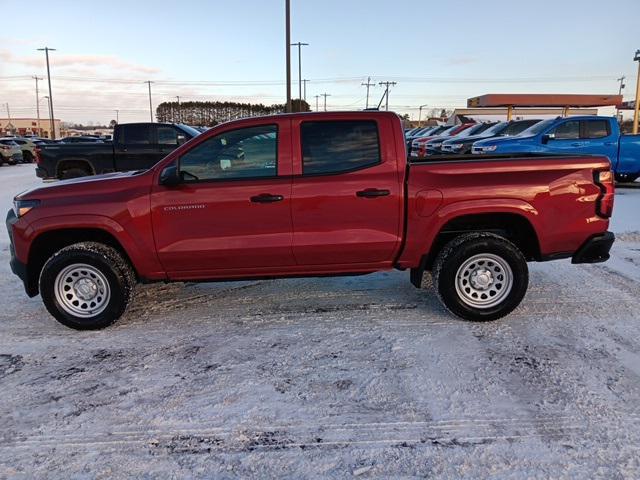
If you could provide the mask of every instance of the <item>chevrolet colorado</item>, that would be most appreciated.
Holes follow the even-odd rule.
[[[149,169],[68,180],[44,185],[16,196],[6,221],[11,239],[11,268],[23,281],[28,296],[40,294],[48,311],[63,324],[76,329],[103,328],[120,318],[133,295],[135,282],[170,281],[201,281],[357,274],[393,269],[410,270],[410,281],[419,289],[425,271],[431,271],[438,296],[452,313],[469,320],[493,320],[508,314],[522,301],[528,286],[527,262],[569,258],[575,263],[606,261],[614,236],[607,230],[613,206],[614,187],[609,160],[600,156],[446,156],[433,160],[407,160],[401,120],[391,112],[319,112],[250,118],[222,124],[184,144]]]

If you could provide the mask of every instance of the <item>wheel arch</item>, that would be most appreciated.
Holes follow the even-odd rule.
[[[71,157],[67,157],[62,159],[57,162],[56,167],[56,177],[60,178],[65,169],[74,168],[81,168],[91,173],[89,174],[95,176],[96,172],[92,164],[87,159],[81,158]]]
[[[419,267],[411,269],[411,281],[416,287],[420,288],[423,273],[430,270],[438,254],[447,243],[462,234],[476,232],[487,232],[494,233],[503,237],[514,243],[523,254],[527,261],[541,260],[541,253],[540,242],[535,228],[531,221],[523,214],[510,211],[502,211],[500,212],[462,213],[447,219],[438,230],[425,254],[421,258]]]
[[[114,234],[103,228],[95,227],[70,227],[45,231],[35,237],[31,243],[28,256],[28,264],[27,291],[36,295],[39,291],[38,282],[40,274],[45,263],[54,253],[67,246],[78,243],[91,241],[103,244],[111,247],[118,251],[129,264],[138,279],[138,272],[132,258],[122,244]]]

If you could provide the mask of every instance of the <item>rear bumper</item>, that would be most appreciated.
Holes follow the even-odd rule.
[[[597,263],[604,262],[610,258],[609,252],[615,240],[615,235],[611,232],[608,231],[601,234],[597,234],[591,237],[586,241],[583,244],[572,257],[572,263],[576,264],[581,263]]]
[[[13,234],[13,225],[18,220],[13,209],[8,211],[6,221],[6,226],[8,231],[10,243],[9,245],[10,251],[10,267],[13,273],[21,279],[23,283],[25,291],[28,296],[32,297],[38,294],[37,288],[35,289],[29,286],[29,278],[27,265],[18,260],[15,253]]]

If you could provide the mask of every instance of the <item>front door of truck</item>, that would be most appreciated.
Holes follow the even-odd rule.
[[[397,164],[398,157],[395,148],[393,125],[388,116],[372,120],[370,115],[358,119],[357,115],[350,121],[338,116],[335,120],[312,121],[294,120],[294,169],[292,214],[293,222],[293,248],[296,261],[299,265],[351,265],[355,268],[366,265],[381,265],[392,261],[401,241],[403,192],[401,186],[404,167]]]
[[[151,167],[162,158],[158,152],[155,127],[151,124],[147,123],[139,124],[127,124],[119,126],[118,136],[114,141],[114,158],[115,168],[117,171],[138,170],[147,169]]]
[[[157,185],[152,188],[151,203],[154,233],[159,259],[170,277],[188,277],[195,278],[228,274],[234,276],[242,274],[244,268],[249,275],[255,275],[259,270],[293,265],[291,212],[291,176],[288,167],[290,150],[288,121],[272,121],[268,123],[227,130],[203,139],[179,158],[179,170],[184,180],[181,184],[171,187]]]

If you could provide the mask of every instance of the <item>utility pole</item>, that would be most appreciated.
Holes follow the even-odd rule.
[[[638,134],[639,113],[640,109],[640,49],[635,51],[634,61],[638,61],[638,71],[636,85],[635,107],[634,110],[633,134]]]
[[[285,0],[285,14],[286,46],[286,112],[290,113],[292,109],[291,96],[291,65],[290,42],[290,0]]]
[[[308,79],[304,79],[302,80],[303,84],[303,98],[306,103],[306,85],[309,81]]]
[[[419,112],[418,123],[418,127],[420,127],[422,126],[421,121],[421,113],[423,108],[429,105],[425,104],[424,104],[419,106]]]
[[[390,86],[394,86],[398,83],[396,82],[392,82],[386,81],[388,82],[379,82],[379,85],[383,85],[386,87],[384,97],[386,97],[386,101],[385,110],[388,111],[389,99],[389,88]]]
[[[49,100],[50,127],[51,135],[51,140],[56,138],[55,132],[54,117],[53,107],[52,92],[50,71],[49,56],[49,51],[55,51],[56,49],[45,47],[37,50],[40,51],[44,51],[46,58],[47,74],[48,78]]]
[[[325,93],[324,93],[320,95],[324,97],[324,111],[327,111],[327,97],[332,95]]]
[[[39,80],[43,80],[43,78],[36,75],[32,77],[35,81],[36,93],[36,102],[37,118],[37,122],[38,136],[42,135],[41,134],[40,116],[39,105],[39,91],[38,84]]]
[[[150,112],[150,120],[152,124],[154,122],[153,117],[152,99],[151,92],[151,84],[154,82],[150,81],[146,81],[143,83],[147,83],[148,85],[149,104]]]
[[[302,86],[301,65],[301,47],[303,46],[307,46],[310,44],[299,42],[291,44],[291,46],[297,46],[298,48],[298,58],[299,76],[298,74],[299,80],[299,99],[302,100]]]
[[[369,91],[371,86],[375,86],[375,83],[371,83],[371,77],[368,77],[367,82],[365,83],[361,83],[362,86],[366,86],[366,92],[367,90],[366,97],[366,107],[364,108],[368,109],[369,105]]]
[[[181,113],[180,100],[180,96],[176,96],[178,105],[178,120],[180,124],[181,122]]]
[[[314,98],[315,96],[316,104],[316,112],[319,111],[319,99],[320,95],[315,95]]]
[[[115,111],[116,115],[116,124],[119,124],[119,110],[116,109]]]
[[[8,120],[10,124],[11,122],[11,118],[9,104],[7,101],[5,104],[7,110]]]
[[[624,81],[626,78],[624,75],[619,78],[616,80],[620,83],[619,88],[619,95],[623,94],[622,93],[622,91],[625,87]]]

